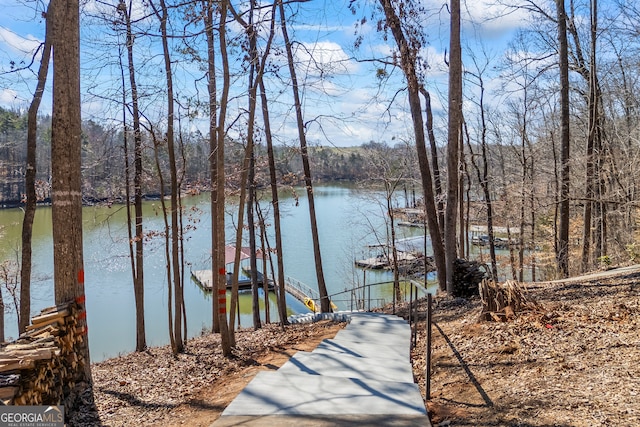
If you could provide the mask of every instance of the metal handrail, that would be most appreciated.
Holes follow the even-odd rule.
[[[319,300],[320,296],[318,292],[296,279],[292,278],[288,276],[285,276],[285,284],[300,291],[309,297],[314,300]]]

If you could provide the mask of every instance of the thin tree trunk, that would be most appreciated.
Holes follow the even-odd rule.
[[[22,229],[22,242],[20,292],[20,310],[18,314],[19,334],[24,333],[30,321],[31,312],[31,283],[32,261],[32,238],[33,224],[35,216],[37,199],[35,188],[35,183],[37,168],[36,157],[37,135],[37,115],[45,87],[51,51],[51,26],[48,14],[45,20],[46,32],[38,75],[38,81],[33,99],[28,110],[26,167],[25,180],[26,201]]]
[[[167,302],[168,328],[170,343],[173,353],[177,354],[177,348],[175,339],[173,325],[174,325],[173,304],[172,277],[172,267],[170,251],[170,227],[167,215],[167,211],[164,191],[165,187],[164,180],[158,153],[160,142],[152,130],[152,136],[154,144],[154,155],[159,181],[161,191],[160,198],[160,202],[162,209],[164,226],[165,254],[165,268],[167,276],[167,287],[168,298]]]
[[[286,24],[286,17],[282,0],[279,0],[280,18],[281,31],[284,38],[288,61],[289,70],[292,82],[291,86],[293,92],[297,123],[299,142],[300,140],[301,156],[304,173],[305,185],[307,193],[312,237],[317,280],[320,297],[320,304],[322,313],[331,311],[323,270],[315,208],[315,203],[310,166],[309,162],[304,120],[302,114],[302,105],[299,92],[300,90],[298,83],[291,42],[288,35]]]
[[[274,34],[275,25],[272,21],[271,32],[261,61],[258,56],[256,34],[252,20],[254,5],[252,1],[250,20],[247,24],[231,6],[230,10],[241,25],[247,30],[249,34],[251,69],[249,81],[249,105],[247,125],[247,145],[244,156],[240,187],[241,191],[240,196],[238,218],[238,229],[236,233],[236,254],[234,266],[232,290],[231,313],[235,310],[237,302],[237,291],[238,285],[237,280],[239,272],[239,248],[242,242],[242,211],[244,207],[247,183],[252,167],[254,141],[253,137],[257,104],[257,91],[263,76],[267,57],[269,53]],[[252,226],[254,222],[250,223],[250,231],[253,235],[252,255],[252,285],[258,281],[253,278],[257,273],[257,266],[255,262],[255,231]],[[259,310],[257,311],[258,318],[254,320],[254,327],[260,327]],[[253,200],[249,200],[247,208],[248,213],[253,210]],[[234,326],[233,315],[230,324],[230,330],[233,334]],[[276,6],[275,2],[272,9],[272,19],[275,20],[274,14]],[[255,294],[257,299],[257,285]]]
[[[250,270],[252,293],[252,302],[253,322],[254,330],[259,330],[262,326],[260,317],[259,296],[259,291],[256,252],[257,248],[256,239],[256,232],[254,212],[255,212],[255,155],[252,148],[246,148],[251,150],[249,163],[248,184],[247,218],[249,231],[250,259]]]
[[[149,2],[160,22],[160,26],[167,88],[167,124],[166,137],[170,176],[171,227],[170,229],[172,276],[172,281],[174,289],[174,317],[173,332],[175,341],[174,354],[184,352],[184,345],[182,323],[183,297],[180,259],[179,255],[180,235],[178,212],[179,207],[178,198],[178,187],[177,168],[174,141],[174,124],[175,116],[174,109],[173,76],[171,66],[171,58],[168,43],[167,23],[168,19],[168,10],[164,0],[160,0],[160,12],[153,2]]]
[[[477,178],[483,192],[484,200],[487,211],[487,233],[489,241],[489,248],[491,267],[491,273],[493,280],[497,280],[498,276],[496,251],[495,248],[495,237],[493,225],[493,205],[489,186],[488,171],[488,162],[486,146],[486,125],[483,100],[484,88],[482,80],[480,80],[480,108],[482,132],[481,136],[482,170],[480,168],[475,159],[475,155],[472,148],[466,123],[464,125],[469,152],[469,157],[471,160],[472,165],[476,172]]]
[[[561,156],[560,160],[561,166],[560,189],[559,224],[557,244],[557,261],[558,271],[561,277],[569,277],[569,238],[570,202],[569,198],[570,186],[570,134],[569,77],[567,32],[567,21],[564,0],[556,0],[558,27],[559,53],[560,87],[561,127]]]
[[[219,195],[219,191],[224,192],[224,188],[219,189],[217,183],[218,176],[217,163],[218,139],[217,128],[217,92],[215,58],[215,44],[213,28],[213,13],[214,5],[212,0],[203,1],[205,32],[207,41],[208,67],[208,86],[209,128],[209,153],[210,181],[211,191],[210,195],[211,217],[212,289],[212,332],[220,333],[219,312],[218,284],[217,275],[224,275],[226,280],[226,272],[224,262],[220,264],[218,237],[218,221],[224,220],[218,217],[218,211],[217,207]]]
[[[258,217],[260,234],[260,247],[263,255],[262,258],[263,283],[265,318],[265,324],[270,324],[269,286],[269,281],[267,273],[268,270],[267,259],[269,252],[267,246],[268,246],[268,242],[266,234],[266,225],[259,202],[256,198],[255,209]],[[273,265],[271,265],[273,271]]]
[[[420,86],[415,69],[416,52],[411,49],[402,31],[401,24],[390,0],[379,0],[385,14],[387,25],[392,33],[400,51],[400,57],[402,69],[407,80],[408,96],[419,164],[424,194],[426,218],[431,240],[440,290],[446,290],[446,266],[445,251],[442,239],[436,206],[430,166],[426,148],[425,134],[419,95]]]
[[[593,264],[591,257],[592,248],[591,246],[592,234],[591,236],[593,199],[595,194],[594,188],[595,182],[594,147],[597,134],[598,118],[598,108],[596,60],[597,22],[597,0],[591,0],[591,54],[589,74],[589,93],[588,104],[589,108],[588,125],[588,134],[586,151],[586,166],[585,197],[583,219],[583,241],[581,263],[582,272],[589,271]]]
[[[279,293],[278,294],[278,307],[280,321],[282,326],[288,324],[286,312],[287,307],[286,302],[285,275],[283,257],[283,250],[281,228],[279,202],[275,162],[275,158],[273,150],[273,143],[271,130],[267,96],[263,81],[261,79],[260,84],[260,93],[264,127],[268,158],[273,211],[275,239],[276,243],[277,265],[278,272],[277,276]]]
[[[142,199],[142,175],[143,171],[142,160],[142,139],[138,98],[138,93],[133,56],[133,47],[134,39],[131,26],[132,1],[130,1],[127,10],[122,10],[126,25],[126,32],[128,63],[129,81],[131,89],[134,138],[134,198],[135,220],[135,238],[130,240],[130,246],[135,240],[135,261],[132,260],[132,269],[136,315],[136,351],[144,351],[146,347],[146,339],[144,313],[144,250]]]
[[[396,185],[392,185],[388,180],[385,181],[386,193],[386,204],[387,214],[389,218],[389,227],[391,240],[390,242],[392,253],[393,279],[393,313],[396,314],[396,304],[401,301],[399,270],[398,253],[396,245],[396,234],[394,213],[392,203],[393,194],[396,189]]]
[[[527,185],[528,166],[527,143],[528,122],[527,118],[528,114],[528,92],[525,86],[523,103],[524,109],[522,117],[522,126],[520,138],[521,140],[521,152],[522,170],[520,194],[520,232],[518,236],[518,280],[522,283],[524,280],[524,232],[526,224],[526,205],[527,199],[526,195]]]
[[[436,205],[436,210],[438,214],[438,224],[440,228],[440,235],[444,236],[444,196],[442,193],[442,185],[440,177],[440,167],[438,163],[438,146],[436,143],[436,137],[433,131],[433,112],[431,109],[431,96],[424,86],[420,86],[420,91],[424,97],[425,109],[427,120],[427,135],[429,138],[429,146],[431,149],[431,166],[433,169],[433,182],[435,191]]]
[[[530,240],[531,248],[530,246],[531,258],[531,281],[534,282],[537,280],[536,267],[537,269],[536,250],[536,229],[535,225],[536,223],[535,200],[535,177],[534,159],[533,156],[531,162],[530,185],[531,190],[529,199],[530,201],[530,220],[531,224],[530,229]]]
[[[213,330],[220,333],[222,350],[225,357],[230,357],[235,336],[228,328],[226,309],[226,291],[227,287],[225,257],[225,222],[224,218],[225,190],[224,150],[226,113],[230,84],[229,64],[227,55],[226,34],[227,1],[220,2],[219,7],[220,14],[219,39],[223,76],[223,83],[219,106],[220,112],[218,117],[216,100],[217,94],[215,57],[215,46],[213,32],[213,14],[214,6],[218,3],[211,0],[206,0],[205,26],[208,50],[208,84],[210,116],[209,121],[210,143],[210,162],[212,191],[211,197],[212,237],[212,304]],[[235,318],[231,311],[231,319]]]

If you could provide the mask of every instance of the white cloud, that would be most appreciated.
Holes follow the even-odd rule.
[[[481,32],[483,37],[496,38],[504,36],[507,33],[524,25],[528,16],[528,12],[523,9],[516,8],[512,6],[507,6],[500,4],[495,0],[473,0],[467,2],[462,6],[463,20],[468,25],[474,25],[479,26],[478,31]]]
[[[107,16],[116,14],[116,8],[120,2],[120,0],[108,0],[100,2],[87,0],[82,2],[82,13],[93,16],[98,16],[103,15]],[[142,0],[135,0],[131,2],[131,17],[132,21],[139,21],[150,13],[145,4]],[[129,0],[125,2],[128,9],[129,5]]]
[[[18,95],[18,94],[15,90],[11,89],[5,89],[7,88],[0,90],[0,105],[10,105],[14,104]]]
[[[42,42],[32,35],[21,36],[5,27],[0,27],[0,47],[7,55],[11,56],[12,53],[21,55],[21,59],[25,56],[32,55],[41,43]]]
[[[320,42],[298,44],[294,52],[296,63],[301,64],[307,73],[313,75],[322,76],[346,74],[354,74],[358,72],[359,67],[356,61],[349,57],[340,45],[334,42],[328,41],[322,41]]]

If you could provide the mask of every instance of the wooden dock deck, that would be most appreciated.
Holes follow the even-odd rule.
[[[369,269],[382,269],[389,265],[388,260],[383,256],[377,256],[355,261],[355,264],[357,267]]]
[[[290,277],[285,277],[285,291],[302,303],[311,310],[315,312],[319,306],[320,301],[320,297],[318,292],[299,281]],[[202,288],[207,291],[212,291],[212,270],[196,270],[191,272],[193,280]],[[245,270],[243,273],[246,276],[239,280],[239,290],[251,290],[251,280],[248,276],[249,272]],[[259,286],[262,288],[264,277],[259,271]],[[229,274],[227,277],[227,289],[230,290],[232,286]],[[275,285],[273,281],[269,279],[269,289],[273,290]],[[337,310],[337,308],[332,302],[332,308]]]
[[[194,281],[202,288],[207,291],[212,291],[212,271],[210,270],[199,270],[191,271],[191,275]],[[251,290],[251,283],[250,272],[243,270],[239,279],[238,284],[240,290]],[[263,286],[264,277],[262,273],[258,271],[258,285],[261,289]],[[227,289],[231,289],[232,287],[231,275],[227,273]],[[268,285],[269,289],[273,290],[274,286],[273,281],[269,280]]]

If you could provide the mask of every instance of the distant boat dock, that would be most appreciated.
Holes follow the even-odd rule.
[[[302,303],[313,312],[317,312],[320,302],[320,296],[318,292],[307,285],[286,275],[285,280],[285,291],[293,297]],[[192,279],[204,290],[210,292],[213,290],[213,276],[211,268],[202,270],[195,270],[191,272]],[[250,269],[242,266],[238,280],[239,290],[251,290],[252,286],[251,273]],[[234,263],[236,251],[236,247],[232,245],[225,245],[225,264],[228,266]],[[245,246],[240,249],[240,261],[250,259],[251,250]],[[227,272],[226,277],[227,290],[232,289],[232,274]],[[262,272],[258,271],[258,286],[262,289],[265,278]],[[266,278],[269,290],[275,290],[275,285],[274,281]],[[262,252],[257,250],[256,257],[262,259]],[[331,302],[332,309],[337,310],[337,307]]]

